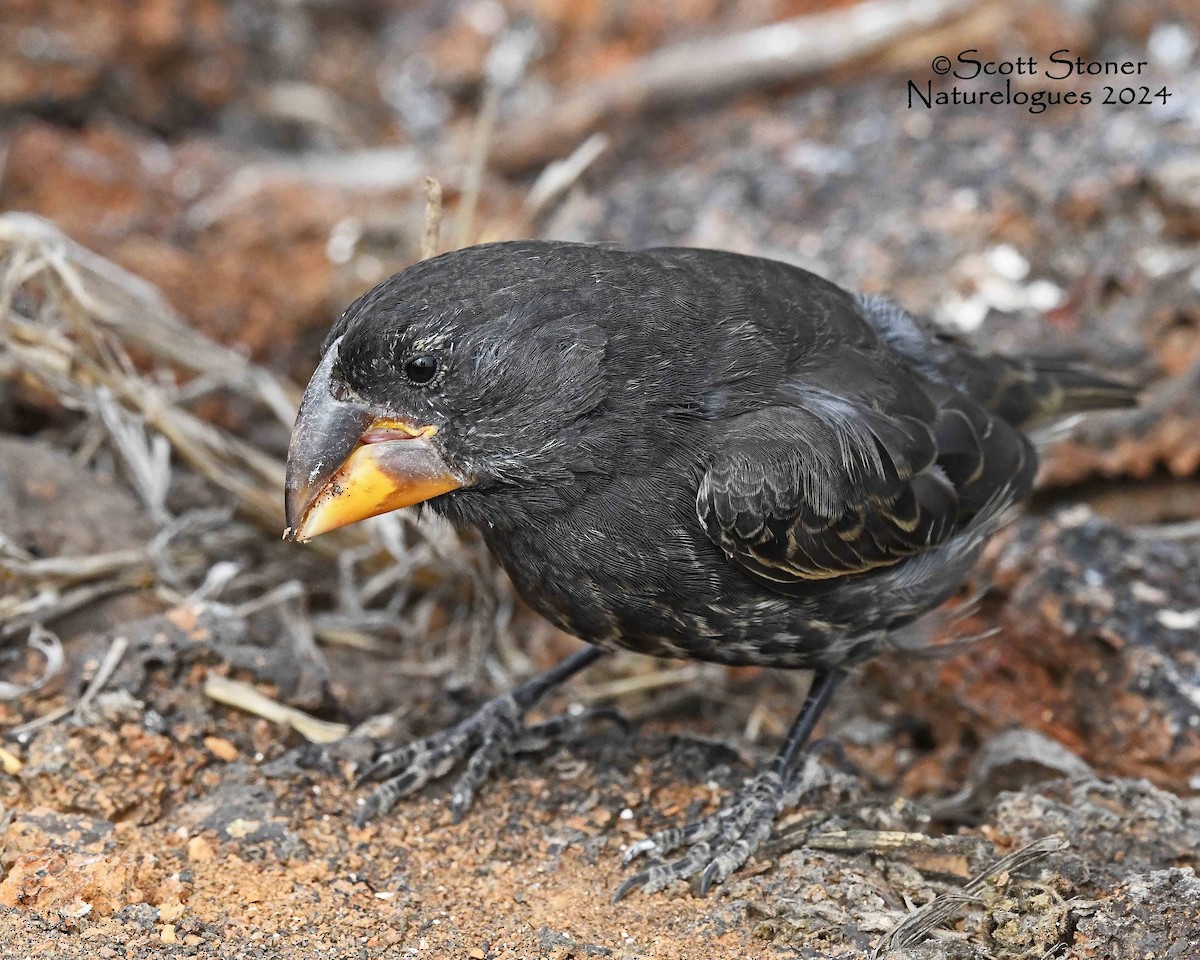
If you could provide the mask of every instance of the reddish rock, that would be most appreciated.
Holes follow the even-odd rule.
[[[413,185],[398,179],[395,186],[372,191],[312,173],[300,163],[270,162],[238,170],[236,155],[226,147],[200,141],[170,145],[150,134],[102,124],[76,131],[30,120],[17,128],[9,141],[0,194],[0,208],[33,212],[53,220],[73,238],[159,286],[172,304],[199,329],[223,342],[240,344],[257,356],[289,359],[307,331],[315,340],[342,307],[365,288],[414,257],[417,247],[404,225],[417,229],[422,211]],[[375,221],[391,224],[381,250],[369,236],[335,259],[330,256],[331,237],[339,224],[351,224],[360,235]]]
[[[234,41],[227,5],[214,0],[134,0],[14,0],[5,4],[0,19],[0,107],[51,110],[71,117],[96,104],[157,128],[176,127],[226,103],[235,94],[246,56]]]
[[[941,660],[930,660],[927,672],[899,671],[885,661],[866,667],[867,683],[908,716],[927,722],[937,749],[907,771],[905,790],[935,789],[947,780],[946,765],[952,766],[990,734],[1016,726],[1038,730],[1079,755],[1099,773],[1144,777],[1165,788],[1187,792],[1200,765],[1200,654],[1200,588],[1193,574],[1200,557],[1197,541],[1138,538],[1078,506],[1043,520],[1025,518],[1004,534],[993,555],[994,591],[979,617],[954,632],[997,627],[999,632]]]
[[[6,872],[0,884],[0,905],[58,915],[59,921],[72,928],[87,916],[89,925],[97,916],[107,916],[128,905],[146,899],[138,888],[136,863],[120,853],[111,822],[36,807],[20,814],[8,825],[0,845],[3,850],[0,867]]]

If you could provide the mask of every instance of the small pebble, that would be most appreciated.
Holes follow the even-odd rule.
[[[212,736],[204,737],[203,742],[206,749],[218,759],[228,763],[238,759],[238,749],[234,744],[223,738]]]

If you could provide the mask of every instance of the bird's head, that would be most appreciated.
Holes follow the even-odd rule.
[[[548,246],[496,244],[470,248],[417,264],[375,287],[349,307],[327,338],[320,363],[305,392],[289,446],[286,488],[287,537],[304,540],[341,526],[459,490],[554,484],[573,471],[587,471],[596,451],[586,425],[591,412],[603,401],[605,341],[585,288]]]

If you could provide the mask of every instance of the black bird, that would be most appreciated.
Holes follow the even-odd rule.
[[[613,649],[730,664],[814,670],[809,694],[777,757],[712,817],[636,844],[630,855],[690,847],[681,858],[634,875],[617,893],[698,874],[702,893],[737,869],[766,837],[784,801],[794,761],[846,670],[879,650],[890,633],[941,604],[959,589],[986,539],[1032,487],[1037,455],[1021,428],[1035,418],[1133,403],[1132,391],[1065,362],[986,355],[883,298],[853,295],[813,274],[782,262],[703,249],[667,248],[631,252],[591,245],[524,241],[475,246],[418,263],[378,285],[350,306],[330,332],[300,410],[288,455],[287,534],[300,541],[366,517],[423,501],[458,526],[477,528],[531,607],[590,646],[449,730],[378,757],[366,775],[385,780],[363,809],[365,819],[465,760],[450,803],[459,817],[496,764],[530,735],[522,716],[547,690]]]

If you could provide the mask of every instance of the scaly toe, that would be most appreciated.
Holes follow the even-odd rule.
[[[688,847],[682,857],[670,863],[656,863],[626,880],[614,894],[614,903],[637,888],[651,894],[676,880],[696,877],[694,888],[701,897],[726,879],[746,862],[769,834],[782,805],[783,787],[779,775],[772,771],[765,771],[744,782],[733,799],[718,811],[688,825],[666,829],[632,845],[622,858],[624,866],[646,853],[660,857],[680,847]]]
[[[719,810],[696,821],[680,826],[667,828],[657,832],[631,846],[624,856],[621,865],[627,865],[643,854],[650,853],[660,857],[682,847],[704,842],[720,834],[723,810]]]
[[[424,741],[417,741],[400,748],[389,750],[382,753],[356,773],[354,787],[360,787],[367,782],[386,778],[398,771],[407,768],[410,763],[417,748]]]
[[[532,727],[523,724],[523,708],[511,694],[490,701],[456,726],[379,755],[357,775],[356,786],[371,781],[383,781],[361,805],[354,818],[360,825],[386,812],[399,800],[446,774],[455,766],[465,762],[465,769],[452,788],[449,806],[454,821],[458,822],[469,810],[480,788],[505,758],[519,752],[540,748],[579,733],[596,714],[588,713],[575,717],[553,719]]]
[[[472,745],[471,731],[461,725],[436,735],[425,738],[399,750],[384,755],[359,777],[359,781],[373,780],[396,773],[384,780],[365,801],[355,816],[355,821],[361,825],[378,815],[385,813],[400,799],[418,790],[429,782],[442,776],[468,755]]]
[[[658,853],[657,834],[636,842],[628,848],[622,858],[621,864],[623,867],[628,865],[642,855],[653,852]]]

